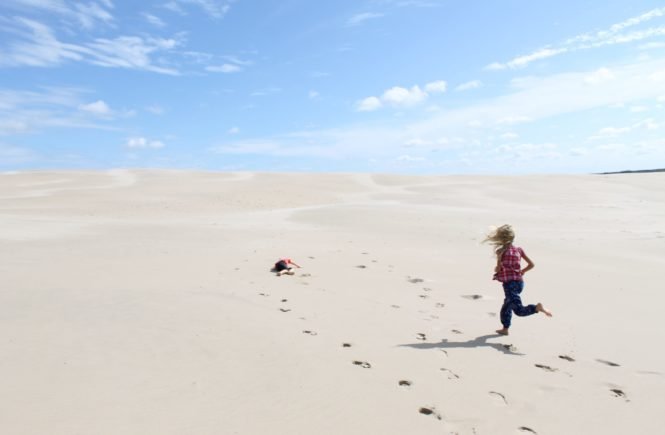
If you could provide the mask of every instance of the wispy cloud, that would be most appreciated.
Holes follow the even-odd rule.
[[[226,64],[219,65],[215,65],[207,66],[205,69],[210,72],[233,73],[239,72],[243,70],[242,69],[241,67],[235,64],[225,63]]]
[[[148,139],[144,137],[132,137],[127,139],[125,145],[127,148],[131,148],[138,149],[136,148],[151,149],[157,149],[162,148],[166,145],[164,143],[158,140],[154,140]]]
[[[85,102],[86,91],[74,88],[48,88],[40,91],[25,91],[5,89],[0,89],[0,135],[14,135],[32,132],[54,127],[85,128],[108,128],[101,120],[107,120],[115,114],[103,101],[99,100],[93,103]]]
[[[24,163],[33,160],[36,156],[34,152],[26,148],[11,145],[0,143],[0,166],[15,165],[15,164]],[[0,129],[2,128],[0,125]]]
[[[192,5],[201,9],[208,15],[213,18],[218,19],[223,18],[229,11],[234,0],[173,0],[164,4],[163,7],[174,12],[181,14],[186,15],[185,6]]]
[[[629,28],[665,16],[665,8],[657,8],[640,15],[615,24],[602,31],[581,34],[568,39],[561,43],[541,48],[531,53],[518,56],[506,62],[494,62],[485,67],[489,70],[498,70],[522,68],[535,61],[549,58],[570,52],[596,48],[609,45],[624,44],[643,40],[665,35],[665,25],[631,32],[624,32]]]
[[[111,11],[114,7],[112,0],[89,1],[88,3],[78,2],[68,2],[61,0],[3,0],[3,6],[22,12],[40,11],[60,16],[70,23],[87,29],[91,29],[100,23],[106,25],[110,25],[115,21]]]
[[[120,36],[113,39],[98,38],[86,43],[80,44],[61,42],[55,35],[51,28],[39,22],[30,19],[18,17],[11,24],[5,19],[6,26],[4,30],[18,35],[18,39],[11,42],[5,47],[0,47],[0,67],[30,66],[37,67],[46,67],[55,66],[70,61],[80,61],[104,67],[122,68],[144,70],[163,74],[178,75],[178,71],[172,67],[159,64],[151,58],[152,54],[170,51],[180,43],[175,39],[171,39],[131,36]]]
[[[456,87],[455,90],[458,91],[464,91],[468,90],[475,89],[482,87],[482,82],[478,80],[473,80],[461,84]]]
[[[591,140],[606,140],[610,138],[615,138],[621,135],[627,134],[636,130],[655,130],[660,128],[660,126],[653,118],[648,118],[641,121],[631,124],[633,125],[622,127],[605,127],[601,129],[595,134],[588,138]]]
[[[378,13],[366,12],[364,13],[360,13],[355,15],[351,17],[347,20],[347,26],[356,26],[361,24],[369,20],[383,17],[385,15],[382,13]]]
[[[154,26],[162,28],[166,26],[166,23],[160,18],[154,15],[148,13],[144,13],[143,16],[147,22]]]
[[[266,96],[274,94],[279,93],[283,90],[282,89],[278,87],[267,87],[269,88],[265,88],[254,91],[250,94],[250,96],[259,97]]]

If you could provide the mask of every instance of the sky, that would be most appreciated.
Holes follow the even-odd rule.
[[[665,167],[665,2],[641,0],[561,0],[549,2],[526,0],[125,0],[2,0],[0,7],[0,171],[28,170],[137,168],[193,169],[216,171],[349,172],[424,174],[495,174],[582,173]]]

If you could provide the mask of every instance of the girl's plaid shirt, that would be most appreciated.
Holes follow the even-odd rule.
[[[522,281],[521,266],[521,259],[524,254],[522,248],[511,245],[502,254],[500,263],[501,269],[494,275],[493,279],[497,280],[503,283],[511,281]]]

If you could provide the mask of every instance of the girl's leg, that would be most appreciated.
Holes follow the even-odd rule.
[[[507,331],[511,324],[512,312],[512,307],[510,301],[508,297],[506,297],[500,311],[500,318],[503,329]]]
[[[536,306],[536,310],[537,312],[541,312],[545,314],[549,317],[552,317],[552,313],[548,310],[540,303],[539,302]]]
[[[535,314],[537,311],[537,306],[532,304],[524,306],[521,300],[520,294],[523,289],[524,285],[524,281],[513,281],[506,284],[509,284],[510,299],[510,303],[512,310],[516,315],[521,317]]]

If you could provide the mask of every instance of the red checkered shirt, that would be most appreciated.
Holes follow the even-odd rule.
[[[520,265],[521,259],[524,254],[522,248],[511,245],[502,253],[500,264],[500,270],[495,274],[493,279],[503,282],[514,281],[522,281],[521,264]]]

